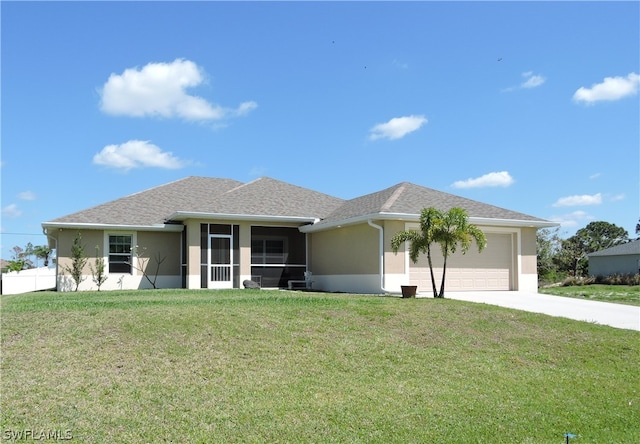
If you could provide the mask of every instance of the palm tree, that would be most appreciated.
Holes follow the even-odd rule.
[[[398,232],[393,237],[391,241],[392,248],[396,255],[400,246],[405,242],[409,241],[409,255],[410,259],[414,264],[417,263],[419,256],[426,253],[430,270],[432,286],[434,297],[437,297],[437,292],[433,270],[430,246],[435,241],[434,234],[436,226],[436,221],[442,217],[442,213],[431,206],[430,208],[422,209],[420,219],[420,231],[412,230]]]
[[[486,237],[480,229],[468,222],[468,215],[466,211],[460,208],[452,208],[446,212],[431,207],[422,210],[420,218],[420,231],[412,230],[398,232],[391,240],[392,250],[396,253],[403,242],[410,241],[409,254],[411,261],[415,264],[418,260],[419,256],[426,253],[429,265],[434,298],[444,298],[445,281],[447,260],[450,254],[455,253],[459,246],[463,255],[469,250],[472,240],[476,242],[480,253],[486,245]],[[444,258],[442,279],[439,293],[436,286],[431,255],[431,246],[434,242],[439,243]]]
[[[443,271],[441,286],[438,298],[444,298],[445,280],[447,260],[450,254],[455,253],[459,245],[462,253],[466,254],[474,240],[477,245],[479,253],[486,247],[486,238],[483,232],[474,225],[469,223],[467,211],[455,207],[443,214],[443,218],[438,221],[439,223],[435,231],[435,240],[440,244],[442,253],[444,258]]]
[[[38,258],[40,258],[44,260],[44,267],[48,267],[49,258],[52,252],[52,249],[45,245],[41,245],[43,246],[36,246],[32,248],[32,253]]]

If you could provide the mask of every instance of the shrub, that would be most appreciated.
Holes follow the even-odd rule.
[[[564,286],[579,286],[595,284],[610,285],[626,285],[630,286],[635,285],[640,285],[640,274],[615,274],[613,275],[603,276],[575,277],[571,276],[564,279],[561,285]]]

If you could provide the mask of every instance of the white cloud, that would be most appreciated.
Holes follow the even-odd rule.
[[[571,227],[583,225],[585,224],[585,222],[594,220],[594,217],[583,211],[577,211],[562,215],[554,215],[549,218],[551,221],[560,223],[564,227]]]
[[[513,86],[503,89],[502,92],[511,92],[515,91],[519,89],[529,89],[537,87],[542,85],[546,80],[542,75],[536,74],[535,75],[532,71],[529,71],[522,73],[522,76],[525,80],[518,86]]]
[[[258,107],[257,103],[253,101],[249,101],[247,102],[243,102],[238,108],[235,112],[237,115],[242,116],[246,115]]]
[[[492,172],[477,178],[472,178],[462,181],[457,181],[452,184],[452,188],[469,188],[492,187],[507,187],[513,184],[514,180],[510,174],[506,171],[502,171],[500,172]]]
[[[599,101],[613,101],[637,94],[640,83],[640,75],[633,72],[626,77],[606,77],[602,83],[594,84],[589,88],[581,87],[573,94],[573,100],[577,102],[583,102],[588,104],[592,104]]]
[[[370,139],[375,140],[383,138],[389,140],[393,140],[401,138],[412,132],[416,131],[426,123],[429,121],[422,115],[412,115],[409,116],[393,118],[387,122],[375,125],[370,131]]]
[[[555,207],[581,206],[594,205],[600,205],[602,202],[602,197],[601,192],[593,195],[576,195],[559,198],[552,206]]]
[[[229,115],[245,115],[258,106],[255,102],[246,102],[240,105],[237,110],[230,110],[210,103],[201,97],[190,95],[185,91],[189,88],[195,87],[205,82],[205,76],[203,70],[192,61],[181,59],[177,59],[170,63],[149,63],[141,69],[133,68],[126,69],[122,74],[111,74],[101,91],[101,110],[108,114],[141,117],[147,116],[178,117],[188,120],[199,121],[219,120]]]
[[[395,59],[393,61],[393,65],[398,68],[405,70],[409,68],[409,66],[407,63],[398,61],[399,60]]]
[[[2,210],[2,215],[3,217],[16,218],[22,215],[22,211],[18,208],[16,204],[11,204],[7,206],[5,206]]]
[[[624,200],[626,197],[624,193],[620,193],[620,194],[615,195],[610,198],[610,201],[614,202]]]
[[[533,72],[526,72],[521,75],[526,79],[521,85],[522,88],[534,88],[539,86],[543,84],[546,80],[543,76],[539,75],[534,75]]]
[[[30,191],[25,191],[18,194],[18,197],[23,200],[27,200],[31,201],[36,199],[36,194]]]
[[[173,156],[171,152],[164,152],[157,146],[148,141],[132,140],[119,145],[110,145],[106,146],[98,153],[93,158],[93,163],[99,165],[122,169],[126,171],[135,168],[155,167],[169,169],[178,169],[183,167],[187,163]]]
[[[591,175],[590,174],[589,179],[591,179],[591,180],[599,178],[601,175],[601,173],[595,173]]]

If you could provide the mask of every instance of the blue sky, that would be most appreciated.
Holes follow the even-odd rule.
[[[225,177],[247,182],[264,175],[349,200],[406,181],[561,223],[564,238],[593,221],[603,220],[625,228],[632,237],[639,217],[640,77],[639,2],[257,2],[1,2],[1,158],[2,258],[10,259],[12,246],[46,244],[40,223],[187,176]]]

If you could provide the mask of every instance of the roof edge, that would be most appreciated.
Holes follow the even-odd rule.
[[[183,221],[187,219],[211,219],[234,220],[263,221],[291,222],[300,223],[314,223],[318,222],[318,218],[309,216],[310,217],[300,216],[285,216],[263,215],[232,214],[228,213],[187,212],[178,211],[171,214],[166,220],[170,220]]]
[[[45,222],[41,224],[43,229],[83,229],[106,230],[123,230],[146,231],[156,231],[179,232],[183,231],[184,226],[181,224],[165,224],[143,225],[102,224],[90,223],[76,223],[54,222]]]
[[[301,227],[300,231],[305,233],[321,231],[344,226],[357,224],[366,222],[373,219],[382,220],[398,220],[410,222],[418,222],[421,216],[417,214],[380,212],[357,216],[341,220],[325,223],[316,223]],[[522,227],[539,228],[543,228],[559,226],[559,223],[542,220],[527,220],[486,218],[482,217],[469,217],[469,222],[473,224],[485,226]]]

